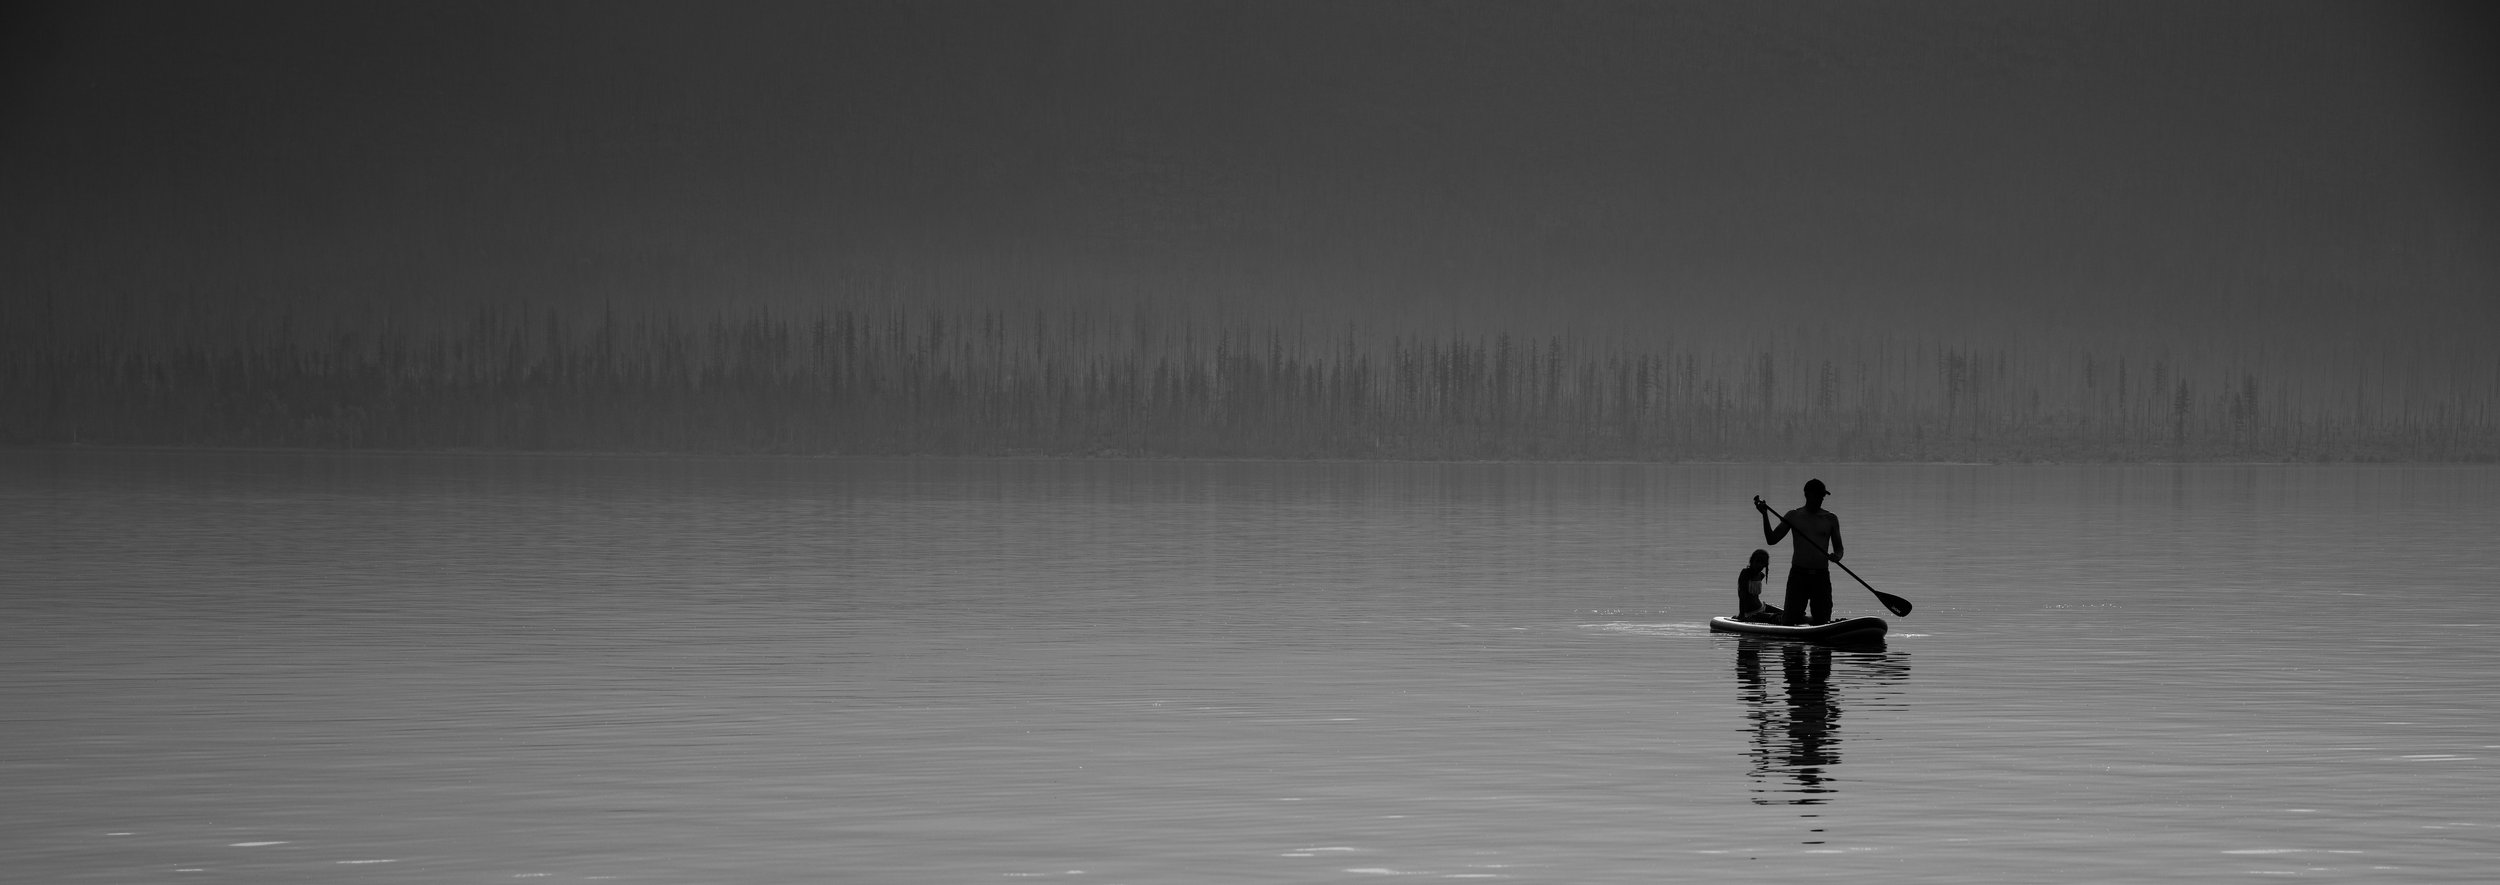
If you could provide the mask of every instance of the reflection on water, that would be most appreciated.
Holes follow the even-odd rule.
[[[1750,776],[1756,780],[1755,805],[1819,805],[1830,801],[1838,786],[1833,770],[1840,764],[1841,724],[1844,700],[1854,707],[1903,707],[1897,699],[1909,673],[1908,654],[1886,650],[1880,642],[1841,646],[1748,636],[1736,637],[1735,673],[1748,720],[1752,725]],[[1839,661],[1840,677],[1835,685],[1835,658]]]
[[[2161,882],[2272,874],[2487,882],[2500,771],[2497,646],[2473,606],[2500,577],[2489,551],[2455,539],[2500,533],[2500,469],[1883,466],[1816,471],[1851,495],[1853,564],[1920,607],[1882,651],[1713,634],[1699,616],[1724,604],[1726,576],[1761,537],[1747,498],[1798,480],[1794,465],[1589,465],[594,458],[0,451],[0,880],[32,882],[210,880],[261,883],[556,881],[961,883],[1357,881],[1387,875],[1582,883],[1681,881]]]

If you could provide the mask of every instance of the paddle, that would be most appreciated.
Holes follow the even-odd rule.
[[[1911,613],[1912,603],[1904,598],[1877,590],[1837,559],[1830,559],[1829,563],[1836,565],[1876,596],[1884,607],[1897,616],[1906,617]],[[1782,523],[1801,538],[1813,537],[1787,518],[1784,514],[1770,508],[1757,495],[1754,500],[1760,510],[1778,517]]]

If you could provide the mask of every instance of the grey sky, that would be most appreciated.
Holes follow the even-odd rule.
[[[18,289],[244,303],[451,305],[521,298],[533,303],[794,301],[863,287],[904,297],[1016,303],[1150,296],[1194,303],[1355,307],[1371,316],[1636,318],[1770,315],[1799,310],[1930,323],[1957,316],[2088,321],[2160,315],[2328,332],[2358,314],[2490,322],[2500,268],[2500,136],[2492,91],[2493,17],[2466,5],[2285,3],[1093,3],[705,4],[428,3],[35,4],[13,14],[0,145],[0,268]]]

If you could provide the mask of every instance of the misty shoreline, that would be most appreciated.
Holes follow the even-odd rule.
[[[2382,352],[2192,349],[2081,338],[1907,339],[1821,330],[1750,339],[1396,331],[1196,320],[1142,306],[1127,311],[1010,312],[938,308],[835,308],[804,314],[598,316],[589,320],[525,311],[485,311],[460,328],[269,326],[213,333],[85,321],[77,334],[25,336],[0,353],[0,445],[158,446],[325,451],[446,451],[861,456],[1652,463],[2480,463],[2500,460],[2500,379],[2482,352],[2417,347],[2395,360]],[[63,317],[48,308],[20,316],[60,330]]]

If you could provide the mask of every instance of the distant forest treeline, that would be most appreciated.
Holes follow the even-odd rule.
[[[691,319],[661,313],[580,319],[516,310],[483,312],[460,328],[317,330],[279,319],[246,334],[193,336],[95,323],[78,329],[20,309],[0,369],[0,441],[39,444],[907,455],[1646,460],[2302,460],[2490,461],[2500,452],[2500,361],[2491,350],[2228,353],[2101,350],[2070,342],[1962,344],[1830,331],[1745,342],[1718,337],[1681,346],[1631,335],[1418,334],[1167,318],[1153,309],[1032,311],[866,307],[792,316],[765,311]]]

